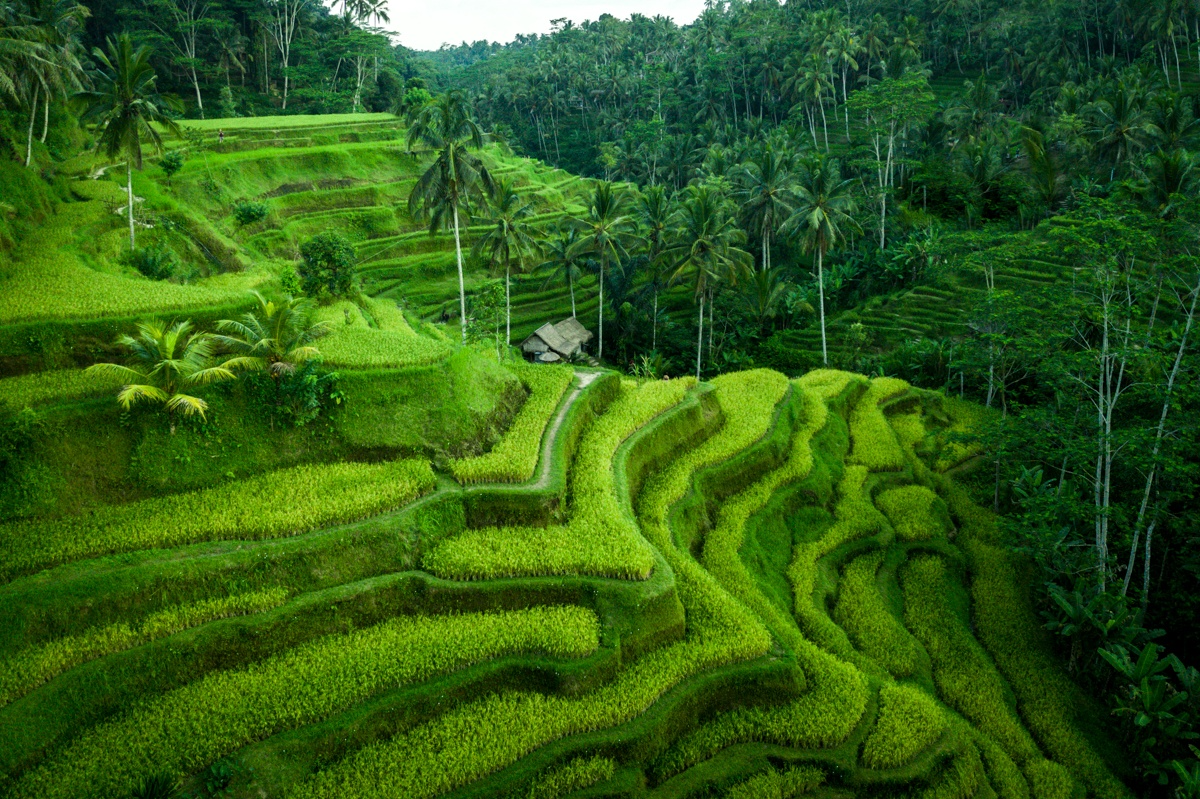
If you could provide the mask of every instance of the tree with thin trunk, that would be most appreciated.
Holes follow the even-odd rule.
[[[291,47],[300,29],[301,23],[311,0],[267,0],[268,20],[268,28],[281,57],[281,67],[284,79],[282,108],[286,111],[290,79],[289,71]]]
[[[649,280],[644,289],[652,291],[652,349],[657,350],[657,332],[659,321],[659,296],[664,286],[664,266],[662,254],[668,245],[671,222],[674,212],[672,199],[661,186],[650,186],[639,198],[637,210],[643,237],[646,243],[648,261],[647,270]]]
[[[583,273],[580,264],[584,256],[574,251],[579,238],[578,228],[572,225],[566,225],[557,236],[544,245],[546,259],[536,269],[549,273],[543,288],[547,287],[556,277],[560,277],[567,286],[569,291],[573,318],[577,317],[575,291],[575,284]]]
[[[843,228],[860,229],[851,215],[857,207],[852,192],[854,181],[842,179],[841,169],[838,160],[822,155],[807,159],[801,163],[797,176],[795,209],[781,227],[783,233],[800,233],[805,252],[816,252],[821,335],[823,364],[828,365],[823,260],[826,254],[844,239]]]
[[[204,110],[199,81],[200,55],[200,32],[210,26],[206,18],[211,8],[210,3],[200,0],[161,0],[151,7],[149,17],[151,23],[171,44],[177,55],[176,61],[188,75],[192,84],[200,118],[204,119]]]
[[[92,75],[93,89],[76,95],[84,107],[81,120],[97,122],[97,145],[111,158],[125,156],[127,176],[127,212],[131,250],[135,249],[134,206],[132,172],[135,167],[141,171],[144,139],[157,153],[162,151],[162,138],[156,124],[178,135],[180,128],[166,113],[168,106],[178,108],[178,100],[158,94],[156,88],[157,77],[150,63],[151,51],[144,46],[135,47],[128,34],[121,34],[116,39],[108,38],[106,51],[94,47],[93,56],[99,66]]]
[[[672,282],[690,275],[698,308],[696,376],[700,378],[702,368],[704,309],[706,298],[712,294],[714,283],[723,280],[735,284],[739,275],[752,267],[753,257],[739,246],[746,242],[745,233],[736,226],[728,200],[716,189],[709,186],[690,187],[689,194],[676,217],[675,242],[663,252],[672,272]]]
[[[793,188],[794,182],[788,157],[766,145],[757,158],[744,166],[738,176],[738,187],[734,195],[741,205],[747,228],[756,230],[760,236],[761,248],[760,270],[769,271],[771,267],[771,249],[772,238],[779,225],[790,216],[795,200]]]
[[[415,183],[408,200],[410,214],[416,219],[428,219],[430,235],[447,227],[453,228],[460,297],[460,322],[463,344],[467,339],[466,299],[460,226],[460,215],[465,212],[469,220],[471,203],[484,198],[493,188],[492,178],[480,158],[470,151],[484,145],[484,135],[472,117],[464,94],[459,89],[442,94],[433,102],[424,107],[414,120],[408,134],[408,145],[410,150],[419,142],[435,152],[434,161]]]
[[[600,268],[599,277],[598,342],[597,358],[603,358],[604,288],[605,273],[609,265],[615,260],[620,260],[628,256],[628,248],[634,239],[634,220],[625,212],[625,197],[614,190],[609,182],[597,182],[587,216],[576,220],[580,230],[579,239],[572,251],[574,255],[589,254],[596,258]]]
[[[531,221],[534,211],[532,204],[524,200],[515,190],[510,180],[501,180],[495,184],[488,202],[488,215],[489,227],[474,248],[475,256],[485,255],[493,267],[504,267],[506,345],[511,346],[511,274],[515,258],[518,272],[523,271],[525,257],[537,252],[539,248]]]

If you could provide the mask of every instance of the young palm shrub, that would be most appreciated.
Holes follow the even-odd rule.
[[[287,295],[279,302],[270,301],[254,290],[258,308],[243,315],[240,320],[220,320],[217,324],[218,334],[212,336],[213,341],[224,351],[232,355],[221,364],[227,369],[253,373],[265,373],[271,378],[272,394],[276,409],[283,405],[288,381],[297,374],[297,370],[320,359],[321,354],[313,342],[330,331],[329,322],[312,322],[312,304],[310,300]]]
[[[199,414],[203,419],[208,406],[203,399],[182,391],[208,384],[232,379],[236,376],[226,365],[211,365],[214,347],[211,335],[204,333],[194,333],[191,321],[178,322],[168,327],[160,321],[138,323],[138,336],[121,335],[116,342],[131,351],[133,365],[129,366],[113,363],[97,363],[87,369],[90,374],[129,381],[118,390],[117,401],[127,410],[138,402],[160,403],[167,411],[170,430],[174,435],[178,414],[188,417]]]

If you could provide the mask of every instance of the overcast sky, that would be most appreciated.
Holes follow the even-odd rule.
[[[626,19],[633,13],[670,16],[679,24],[691,23],[703,9],[703,0],[389,0],[390,23],[384,27],[398,33],[400,43],[415,50],[436,50],[444,43],[455,44],[480,40],[510,42],[518,33],[549,33],[551,19],[565,17],[577,23],[596,19],[605,12]]]

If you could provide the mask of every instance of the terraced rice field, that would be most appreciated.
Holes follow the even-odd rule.
[[[411,464],[407,504],[346,524],[270,527],[270,513],[284,498],[264,500],[265,526],[251,535],[202,530],[145,550],[137,542],[158,517],[141,513],[120,556],[87,547],[87,531],[45,571],[34,565],[6,570],[0,596],[11,612],[0,626],[0,769],[6,796],[122,797],[152,774],[180,775],[191,789],[224,780],[230,796],[332,797],[513,796],[952,796],[1053,797],[1126,795],[1090,740],[1087,705],[1054,665],[989,513],[975,506],[947,473],[973,454],[960,446],[945,450],[942,399],[899,382],[819,370],[796,380],[762,370],[725,375],[706,385],[684,380],[635,383],[606,372],[577,376],[573,390],[556,381],[497,450],[519,454],[540,441],[530,482],[461,484]],[[46,539],[6,524],[6,552],[19,553]]]

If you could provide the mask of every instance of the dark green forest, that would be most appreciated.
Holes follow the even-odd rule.
[[[827,368],[901,380],[961,406],[970,424],[942,414],[952,444],[983,453],[951,476],[992,513],[1061,667],[1099,704],[1128,771],[1121,776],[1136,796],[1200,798],[1200,330],[1200,5],[1194,0],[711,1],[696,21],[649,17],[554,20],[552,33],[417,52],[394,45],[387,31],[404,31],[404,19],[381,2],[345,0],[329,8],[308,0],[0,0],[0,262],[71,199],[67,166],[99,151],[126,180],[130,260],[148,278],[155,258],[134,244],[134,184],[150,172],[171,179],[177,143],[196,171],[201,158],[238,152],[239,139],[183,123],[281,115],[391,113],[408,159],[433,158],[388,206],[442,237],[462,233],[457,282],[426,305],[414,324],[446,327],[442,339],[500,349],[521,343],[511,329],[523,298],[554,287],[553,313],[578,315],[596,335],[595,362],[641,380],[770,368],[792,377]],[[329,305],[372,290],[365,254],[335,232],[311,238],[267,284]],[[552,200],[531,200],[498,160],[520,155],[567,172]],[[0,467],[18,463],[34,422],[0,406]],[[266,195],[238,197],[236,230],[253,230],[269,213]],[[204,191],[226,205],[210,169]],[[464,263],[487,278],[465,285]],[[163,267],[162,282],[187,282]]]

